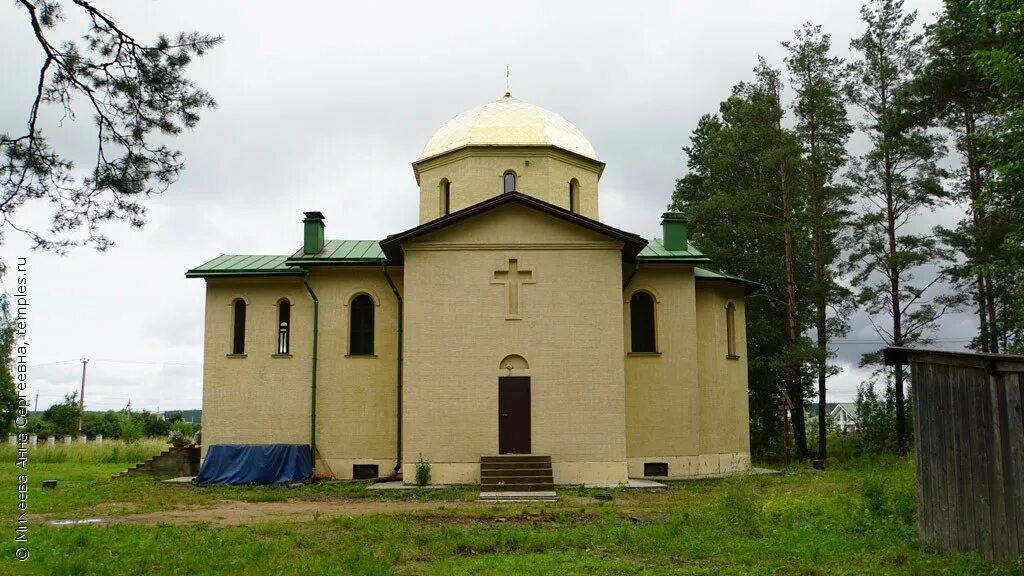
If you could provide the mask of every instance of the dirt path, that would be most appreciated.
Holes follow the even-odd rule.
[[[184,524],[207,522],[216,527],[272,521],[309,522],[317,515],[326,518],[337,516],[355,516],[379,514],[397,514],[413,512],[459,509],[489,509],[496,504],[468,501],[387,501],[371,500],[313,501],[291,500],[283,502],[250,502],[228,501],[212,507],[195,508],[113,516],[99,516],[63,525],[82,523],[102,525],[120,523],[154,525],[159,523]],[[58,516],[49,515],[42,518],[48,524],[62,521]]]

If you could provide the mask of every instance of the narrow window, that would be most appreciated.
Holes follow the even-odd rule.
[[[245,332],[246,304],[244,300],[240,299],[236,299],[233,303],[233,331],[232,354],[240,355],[245,353]]]
[[[350,331],[350,355],[374,355],[374,321],[375,305],[373,299],[368,295],[364,294],[357,297],[352,301],[351,308]]]
[[[286,299],[279,302],[278,307],[278,354],[289,354],[290,336],[290,302]]]
[[[579,213],[579,182],[574,177],[569,184],[569,210],[574,213]]]
[[[729,302],[726,307],[726,319],[727,341],[727,357],[732,358],[738,358],[736,349],[735,328],[735,307],[733,303]]]
[[[656,352],[655,329],[655,316],[654,301],[651,295],[645,292],[635,292],[630,299],[631,347],[631,352]]]
[[[451,208],[450,199],[451,201],[450,192],[450,181],[444,178],[441,182],[441,215],[444,216],[450,214]]]
[[[507,193],[516,191],[516,175],[513,171],[509,171],[504,174],[503,180],[504,182],[504,192]]]

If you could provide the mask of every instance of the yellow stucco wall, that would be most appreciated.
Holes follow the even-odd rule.
[[[312,305],[299,279],[248,278],[243,279],[210,279],[207,283],[205,325],[203,412],[203,445],[230,443],[309,443],[309,397],[310,333],[306,330],[291,330],[291,358],[273,357],[277,351],[277,301],[287,297],[292,303],[292,326],[310,326],[312,317]],[[245,357],[232,356],[232,304],[237,297],[247,301]]]
[[[736,305],[737,342],[744,339],[743,325],[742,288],[731,285],[696,282],[692,266],[683,264],[651,265],[640,267],[623,295],[623,338],[627,352],[626,363],[627,445],[630,477],[641,477],[647,462],[668,463],[670,477],[726,473],[749,468],[749,441],[745,347],[741,349],[740,360],[726,359],[725,298],[733,298]],[[647,292],[655,298],[656,354],[631,353],[629,300],[638,290]]]
[[[531,428],[533,453],[551,455],[556,483],[617,482],[626,480],[625,406],[621,303],[621,243],[515,204],[505,205],[406,245],[405,266],[406,338],[404,392],[404,467],[408,479],[419,456],[431,462],[434,482],[478,482],[480,456],[498,453],[498,390],[499,362],[512,353],[527,359],[531,381]],[[534,283],[520,287],[520,319],[508,319],[506,285],[492,283],[494,270],[507,270],[509,258],[517,258],[520,270],[531,270]]]
[[[699,434],[698,411],[700,407],[697,386],[697,367],[693,357],[696,345],[693,266],[656,266],[640,267],[621,298],[624,318],[623,335],[626,349],[627,425],[627,445],[630,458],[697,455]],[[630,324],[629,301],[635,292],[648,292],[655,299],[656,354],[633,353],[630,349]]]
[[[749,424],[745,309],[743,288],[734,284],[716,281],[698,281],[696,291],[698,343],[698,373],[702,409],[700,414],[701,422],[700,450],[702,454],[746,454],[745,461],[734,462],[733,466],[749,466]],[[731,302],[735,307],[735,337],[737,358],[727,358],[726,306]]]
[[[312,302],[300,279],[208,279],[207,298],[203,409],[203,445],[226,443],[309,443],[310,426],[310,384],[312,337]],[[397,436],[397,302],[379,267],[350,267],[342,269],[313,269],[309,279],[320,301],[320,318],[317,408],[318,469],[329,469],[338,478],[351,478],[353,464],[377,464],[384,475],[395,465]],[[361,292],[371,295],[377,304],[375,312],[375,357],[347,357],[350,301]],[[248,302],[246,324],[246,357],[230,357],[232,317],[231,302],[241,296]],[[284,296],[292,301],[291,357],[276,357],[277,302]],[[392,270],[393,279],[401,287],[401,269]]]
[[[606,238],[514,204],[454,226],[407,246],[404,469],[410,476],[420,454],[432,464],[435,483],[477,482],[480,455],[497,453],[497,381],[500,361],[511,353],[525,357],[530,366],[513,374],[531,376],[533,453],[552,455],[557,483],[618,482],[643,475],[644,462],[667,462],[671,477],[723,473],[750,467],[743,288],[723,282],[695,281],[691,265],[644,266],[623,293],[619,245]],[[244,278],[208,280],[203,409],[204,443],[308,443],[312,304],[299,278]],[[397,302],[379,267],[314,268],[310,280],[321,301],[318,406],[318,469],[349,479],[353,464],[377,464],[382,475],[391,470],[396,456],[396,414]],[[655,296],[658,355],[630,355],[629,297],[640,289]],[[375,357],[347,357],[350,300],[364,292],[376,301]],[[509,257],[531,272],[534,283],[520,286],[521,319],[507,320],[506,285],[492,283],[494,270],[506,270]],[[231,303],[239,296],[247,301],[245,358],[231,357]],[[292,302],[291,358],[276,357],[277,304],[284,297]],[[725,307],[731,301],[736,307],[737,359],[727,358]],[[392,268],[392,276],[402,291],[403,269]]]
[[[397,439],[397,333],[398,305],[394,294],[379,266],[313,269],[310,282],[321,302],[318,385],[318,446],[320,454],[337,478],[351,478],[353,463],[378,464],[381,475],[388,473],[396,463]],[[349,356],[349,329],[351,302],[356,296],[364,293],[370,295],[376,302],[374,356]],[[390,270],[392,278],[401,291],[402,272],[400,268]]]
[[[420,186],[420,223],[441,217],[440,185],[443,178],[451,182],[451,212],[456,211],[503,193],[503,176],[509,169],[517,173],[517,191],[540,199],[569,210],[569,182],[575,178],[579,183],[580,206],[577,212],[592,219],[598,219],[598,182],[603,167],[600,163],[548,147],[496,147],[481,149],[461,149],[426,161],[416,166],[417,180]]]

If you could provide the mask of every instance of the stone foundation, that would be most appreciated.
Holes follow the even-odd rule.
[[[722,474],[745,471],[750,469],[750,453],[725,453],[719,454],[684,455],[680,456],[657,456],[628,458],[629,478],[644,478],[644,463],[666,463],[668,467],[667,477],[674,478],[680,478]]]

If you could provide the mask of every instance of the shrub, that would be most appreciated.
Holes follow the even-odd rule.
[[[119,435],[122,440],[129,444],[136,442],[142,438],[143,434],[143,427],[141,423],[127,415],[121,418],[119,425]]]
[[[159,437],[166,436],[170,429],[170,423],[166,420],[161,418],[155,414],[143,409],[143,412],[133,414],[133,418],[140,422],[142,427],[142,434],[149,437]]]
[[[423,459],[421,454],[416,465],[415,474],[415,482],[417,486],[424,487],[430,483],[431,469],[431,464]]]
[[[27,433],[33,433],[37,434],[39,438],[45,438],[52,435],[56,437],[57,431],[53,424],[39,416],[33,416],[28,419],[27,425],[24,431]]]
[[[877,475],[870,475],[863,480],[861,488],[861,492],[865,503],[866,509],[871,516],[877,519],[882,519],[888,517],[891,511],[885,492],[885,482]]]
[[[65,395],[63,402],[53,405],[43,412],[43,419],[51,424],[53,433],[58,436],[75,435],[78,430],[79,407],[78,396],[78,392]]]
[[[102,435],[106,438],[114,438],[119,436],[119,425],[121,413],[112,410],[101,413],[86,412],[84,416],[83,432],[90,437],[94,437],[97,435]]]
[[[199,429],[198,425],[179,419],[172,422],[169,427],[169,433],[179,432],[186,442],[191,442],[192,438]]]
[[[176,429],[172,429],[168,435],[168,441],[169,443],[178,445],[187,444],[190,442],[191,438],[186,436],[181,430]]]

